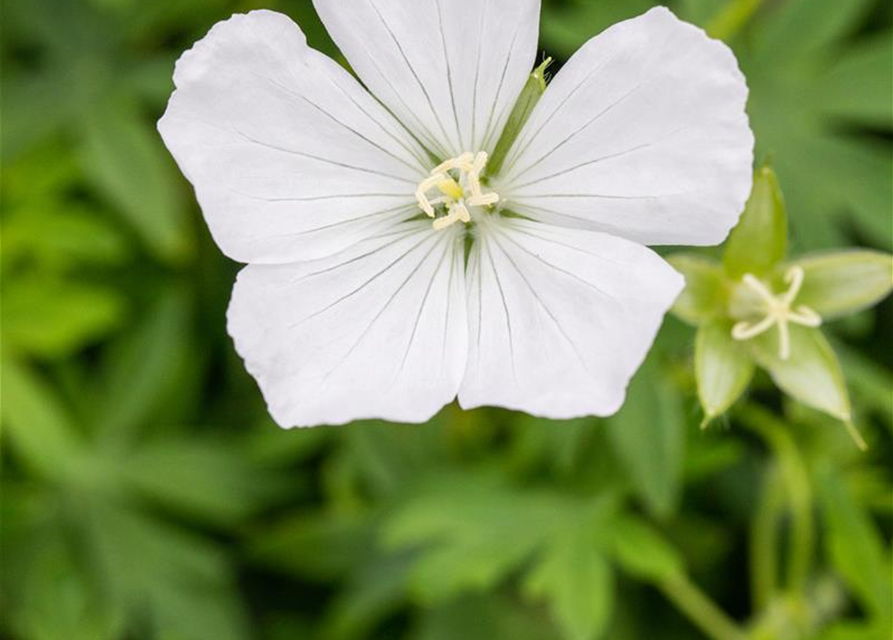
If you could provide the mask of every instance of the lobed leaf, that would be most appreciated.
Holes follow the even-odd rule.
[[[171,262],[182,261],[188,252],[185,235],[183,199],[177,190],[171,163],[159,137],[151,132],[141,119],[135,106],[127,101],[111,101],[101,109],[93,110],[83,123],[85,142],[83,149],[84,170],[87,177],[131,225],[152,252],[160,259]]]
[[[2,361],[2,373],[3,391],[0,406],[0,418],[16,452],[21,456],[25,464],[38,474],[50,478],[65,478],[72,469],[72,463],[82,454],[82,445],[68,411],[49,385],[24,364],[4,354]]]
[[[524,587],[529,596],[548,600],[555,619],[567,640],[594,640],[603,637],[611,617],[614,599],[613,572],[602,551],[585,532],[574,531],[556,540],[547,548],[538,562],[526,577]]]
[[[680,574],[685,567],[681,554],[672,547],[660,534],[638,517],[627,515],[616,520],[611,526],[613,534],[611,551],[613,556],[624,570],[636,577],[651,582],[660,583]]]
[[[119,291],[110,287],[79,282],[68,282],[55,277],[33,275],[16,278],[4,284],[2,335],[8,346],[27,354],[49,359],[63,358],[106,336],[121,325],[126,315],[126,301]]]

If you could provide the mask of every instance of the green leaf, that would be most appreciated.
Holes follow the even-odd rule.
[[[764,166],[755,172],[752,191],[738,225],[731,232],[724,255],[724,265],[727,273],[734,279],[738,279],[746,273],[751,273],[757,276],[768,274],[785,256],[787,245],[787,219],[784,201],[776,174],[770,166]]]
[[[266,526],[249,541],[249,555],[254,562],[274,570],[318,581],[336,581],[349,574],[354,567],[367,563],[376,550],[373,516],[365,512],[345,514],[314,512],[309,512],[290,516],[275,524]]]
[[[675,302],[671,312],[688,324],[699,325],[723,314],[726,304],[727,293],[724,273],[720,265],[714,261],[699,255],[682,253],[669,256],[666,260],[685,277],[685,288]]]
[[[5,355],[2,360],[2,375],[3,391],[0,406],[0,417],[12,444],[27,465],[39,474],[51,478],[65,478],[72,470],[72,464],[80,455],[82,446],[67,410],[51,388],[25,365]]]
[[[566,476],[572,474],[585,454],[585,447],[598,423],[590,418],[584,418],[556,421],[519,414],[513,422],[514,441],[510,456],[512,468],[523,469],[545,467],[552,469],[556,474]]]
[[[881,252],[865,250],[849,250],[808,256],[795,260],[784,267],[798,266],[803,268],[805,275],[802,287],[794,303],[809,306],[825,320],[852,314],[874,305],[893,291],[893,256]]]
[[[407,636],[415,640],[493,640],[500,639],[523,640],[554,640],[555,630],[539,612],[522,606],[513,599],[499,594],[492,594],[486,598],[472,596],[455,599],[441,606],[425,609],[419,612],[420,621],[417,632]]]
[[[777,330],[772,329],[750,341],[757,363],[768,371],[776,385],[796,400],[846,422],[850,422],[852,415],[850,402],[845,381],[837,357],[820,330],[792,325],[790,329],[790,359],[784,360],[779,357]]]
[[[775,12],[771,13],[757,41],[757,47],[763,56],[781,58],[798,55],[811,54],[847,35],[858,26],[859,22],[871,8],[872,0],[852,0],[842,3],[837,0],[790,0],[777,6]]]
[[[860,133],[866,121],[863,114],[830,113],[822,96],[838,91],[841,77],[834,67],[847,56],[848,51],[871,37],[863,33],[889,33],[888,20],[876,21],[877,30],[862,28],[873,0],[855,0],[843,3],[833,0],[788,0],[768,5],[755,22],[746,46],[737,47],[738,60],[750,86],[748,111],[757,142],[757,158],[772,154],[787,200],[793,241],[806,248],[825,248],[846,243],[853,228],[884,250],[891,247],[890,212],[893,208],[893,190],[889,187],[893,161],[888,139]],[[893,58],[886,56],[886,71],[876,70],[869,85],[858,87],[853,97],[869,92],[875,93],[870,105],[885,99],[884,87],[893,75]]]
[[[548,599],[554,617],[567,640],[595,640],[603,636],[609,623],[614,604],[613,572],[602,552],[592,539],[577,530],[557,539],[544,553],[542,557],[527,576],[524,585],[526,593],[532,597]]]
[[[97,576],[89,574],[89,564],[83,559],[75,558],[72,547],[59,535],[55,535],[43,545],[39,553],[33,554],[30,564],[21,584],[17,585],[21,600],[12,611],[13,623],[18,630],[20,637],[32,640],[114,640],[121,637],[124,621],[121,609],[112,606],[112,602],[103,594]]]
[[[890,556],[885,550],[884,539],[872,522],[867,512],[856,503],[847,487],[845,479],[829,467],[823,467],[819,477],[819,495],[826,534],[824,538],[828,554],[836,571],[843,579],[862,607],[879,623],[878,627],[889,629],[893,621],[893,569]]]
[[[827,116],[853,119],[880,128],[893,129],[893,104],[889,98],[893,91],[893,77],[890,53],[893,48],[893,33],[888,31],[854,46],[832,63],[826,83],[816,94],[817,107]]]
[[[129,454],[120,468],[121,478],[142,495],[154,501],[179,511],[188,516],[196,516],[210,522],[224,524],[236,522],[262,507],[272,488],[272,476],[252,466],[232,443],[180,438],[142,443],[137,450]]]
[[[440,475],[430,477],[419,492],[396,512],[385,525],[383,539],[387,548],[397,550],[422,548],[410,573],[412,591],[425,603],[440,601],[464,591],[490,589],[528,558],[559,524],[583,516],[585,510],[554,495],[515,491],[487,474]]]
[[[188,251],[184,212],[173,168],[159,138],[130,102],[112,101],[100,108],[95,108],[84,121],[83,130],[85,141],[83,152],[84,170],[87,176],[116,209],[131,225],[157,257],[167,261],[181,261]]]
[[[747,348],[731,337],[731,322],[720,320],[703,326],[698,330],[695,346],[695,370],[699,400],[705,415],[705,423],[725,413],[747,388],[753,376],[755,366]]]
[[[611,523],[612,537],[612,554],[623,569],[638,578],[652,582],[662,582],[680,574],[684,568],[682,556],[657,532],[641,519],[634,516],[624,516]]]
[[[631,381],[624,407],[607,421],[607,431],[611,445],[621,462],[636,492],[650,512],[659,517],[666,517],[675,510],[680,495],[684,452],[685,428],[679,394],[660,371],[653,355]]]
[[[10,74],[4,70],[3,121],[0,130],[0,156],[5,162],[16,157],[37,143],[59,132],[76,113],[79,106],[78,101],[81,97],[66,69],[59,68],[37,73]],[[47,100],[46,95],[66,95],[65,100]]]
[[[4,283],[2,335],[8,346],[28,354],[52,359],[64,357],[103,337],[117,328],[125,318],[126,302],[116,290],[103,286],[72,282],[40,276],[23,276]]]
[[[638,16],[652,7],[654,3],[650,0],[602,0],[595,2],[584,0],[573,0],[572,2],[552,3],[548,7],[548,19],[543,19],[541,24],[543,45],[545,49],[567,59],[572,55],[587,41],[615,23]]]
[[[385,618],[399,610],[405,599],[411,555],[407,554],[377,556],[370,561],[355,567],[346,586],[328,609],[321,627],[320,637],[326,640],[351,640],[368,637],[372,629]]]
[[[420,601],[427,604],[443,601],[465,591],[485,592],[493,588],[532,554],[541,540],[536,533],[506,525],[498,527],[495,519],[486,522],[491,526],[486,530],[482,527],[474,536],[465,535],[446,544],[437,545],[423,553],[414,565],[410,573],[410,588]]]
[[[103,376],[93,422],[96,431],[105,443],[111,440],[126,442],[151,423],[167,419],[167,412],[188,398],[190,378],[201,358],[194,348],[189,300],[181,289],[175,287],[168,291],[160,292],[141,320],[106,349]]]
[[[503,129],[502,133],[488,161],[488,173],[492,175],[498,174],[508,153],[536,105],[546,89],[546,71],[552,62],[552,58],[547,58],[542,64],[535,69],[529,77],[516,102]]]
[[[53,203],[53,209],[46,205],[36,210],[31,206],[23,206],[21,211],[4,221],[3,238],[4,261],[11,263],[20,257],[32,259],[46,269],[65,270],[82,265],[118,265],[127,259],[127,244],[123,236],[93,210],[74,204]]]
[[[226,556],[208,540],[142,514],[130,508],[112,503],[85,501],[79,507],[81,518],[85,520],[94,560],[105,577],[105,585],[113,596],[131,605],[133,615],[148,615],[152,625],[171,637],[186,640],[205,640],[210,637],[220,640],[245,640],[248,636],[247,622],[243,605],[235,590],[232,569]]]

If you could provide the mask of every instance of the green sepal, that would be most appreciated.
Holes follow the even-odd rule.
[[[844,377],[837,357],[829,343],[819,329],[790,325],[790,357],[786,360],[780,359],[778,329],[774,328],[748,342],[757,363],[769,373],[776,385],[791,397],[806,405],[826,413],[846,423],[850,423],[852,416],[850,400]]]
[[[731,337],[732,322],[720,320],[702,326],[697,333],[695,348],[695,367],[698,395],[705,416],[703,425],[725,413],[743,394],[752,379],[755,369],[755,364],[747,347]]]
[[[764,166],[755,172],[752,191],[739,223],[732,231],[727,244],[724,256],[724,265],[727,273],[734,279],[741,278],[746,272],[759,276],[769,274],[786,255],[788,230],[785,204],[776,174],[769,166]]]
[[[493,175],[498,174],[511,147],[546,89],[546,82],[545,73],[552,62],[552,58],[548,58],[533,71],[529,77],[511,112],[501,135],[488,161],[487,170],[488,174]]]
[[[889,295],[893,286],[893,256],[882,252],[866,250],[849,250],[807,256],[784,265],[784,271],[793,266],[803,267],[805,275],[802,287],[794,304],[808,306],[826,320],[855,313],[873,305]]]
[[[671,312],[683,321],[693,325],[700,325],[724,314],[728,294],[724,272],[717,262],[695,254],[680,253],[669,256],[666,260],[685,277],[686,286],[675,302]]]

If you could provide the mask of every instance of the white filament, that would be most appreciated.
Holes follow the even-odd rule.
[[[758,295],[765,306],[766,316],[754,323],[743,321],[734,325],[732,329],[732,337],[739,341],[749,340],[767,331],[777,324],[779,332],[779,357],[783,360],[789,359],[791,353],[789,324],[793,323],[809,327],[817,327],[821,325],[821,317],[814,310],[802,304],[793,310],[792,305],[802,286],[806,274],[801,267],[795,266],[787,271],[784,278],[789,287],[787,291],[779,295],[773,294],[764,283],[748,272],[743,277],[743,283]]]

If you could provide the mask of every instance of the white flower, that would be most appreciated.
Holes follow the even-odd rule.
[[[271,414],[281,426],[332,424],[368,417],[423,422],[456,397],[463,408],[497,405],[552,418],[611,414],[621,406],[628,381],[641,363],[666,312],[683,286],[682,278],[645,244],[719,244],[736,222],[750,189],[753,139],[744,110],[748,90],[729,49],[662,8],[618,24],[588,42],[556,75],[494,176],[485,167],[536,59],[540,0],[314,0],[319,15],[366,89],[334,61],[308,47],[300,29],[284,15],[261,10],[223,21],[179,60],[174,77],[177,88],[159,125],[164,140],[193,186],[215,241],[229,257],[248,264],[238,276],[228,314],[228,330],[267,401]]]

